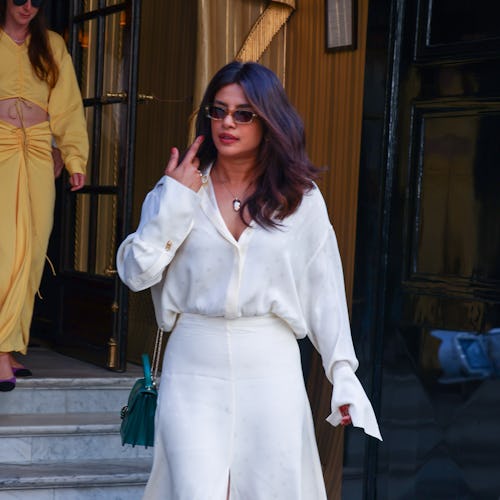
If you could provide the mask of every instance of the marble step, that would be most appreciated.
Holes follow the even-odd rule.
[[[34,378],[18,379],[15,391],[0,393],[0,416],[12,414],[25,414],[74,413],[115,412],[119,415],[121,408],[126,404],[130,390],[138,377],[119,377],[93,378]]]
[[[115,460],[83,461],[74,462],[68,461],[51,464],[19,465],[1,465],[0,470],[0,500],[137,500],[141,499],[151,466],[150,461],[133,459],[124,459],[119,461]]]
[[[119,431],[121,420],[118,412],[106,413],[88,413],[0,415],[0,469],[6,464],[26,464],[47,463],[82,460],[94,460],[151,459],[154,449],[141,446],[133,447],[129,445],[122,446]]]

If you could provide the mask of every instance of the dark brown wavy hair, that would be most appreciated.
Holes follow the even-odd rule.
[[[235,61],[224,66],[217,72],[208,85],[200,106],[196,122],[196,135],[203,135],[205,139],[197,153],[203,167],[216,160],[217,152],[212,137],[210,120],[205,114],[205,106],[213,103],[215,96],[220,89],[230,84],[240,85],[250,105],[263,125],[263,138],[258,153],[256,169],[257,169],[256,190],[244,203],[252,219],[262,227],[271,228],[279,226],[281,221],[296,211],[302,200],[303,195],[314,186],[313,182],[318,176],[319,170],[310,162],[305,149],[305,137],[303,123],[297,112],[288,99],[279,79],[271,70],[260,64],[251,62],[244,63]],[[248,224],[244,217],[244,210],[239,211],[242,221]]]
[[[59,69],[54,59],[52,51],[49,44],[47,30],[45,21],[45,17],[43,13],[43,3],[37,13],[30,23],[29,30],[31,37],[28,49],[28,54],[32,68],[35,74],[40,80],[45,81],[52,89],[55,85],[59,75]],[[5,23],[6,13],[6,4],[7,0],[0,0],[0,25],[3,29]]]

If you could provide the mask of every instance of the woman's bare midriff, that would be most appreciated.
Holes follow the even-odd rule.
[[[19,98],[11,98],[0,100],[0,120],[20,128],[24,127],[24,128],[32,126],[48,120],[48,113],[39,106],[32,102]]]

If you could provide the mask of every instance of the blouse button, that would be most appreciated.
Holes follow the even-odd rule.
[[[170,239],[166,244],[165,247],[166,250],[169,251],[171,250],[173,243]]]

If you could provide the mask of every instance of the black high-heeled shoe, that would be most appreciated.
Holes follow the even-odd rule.
[[[33,375],[31,371],[27,368],[23,366],[19,367],[12,367],[12,370],[15,377],[29,377]]]
[[[8,379],[0,379],[0,392],[6,392],[10,391],[14,389],[16,385],[16,377],[12,377]]]

